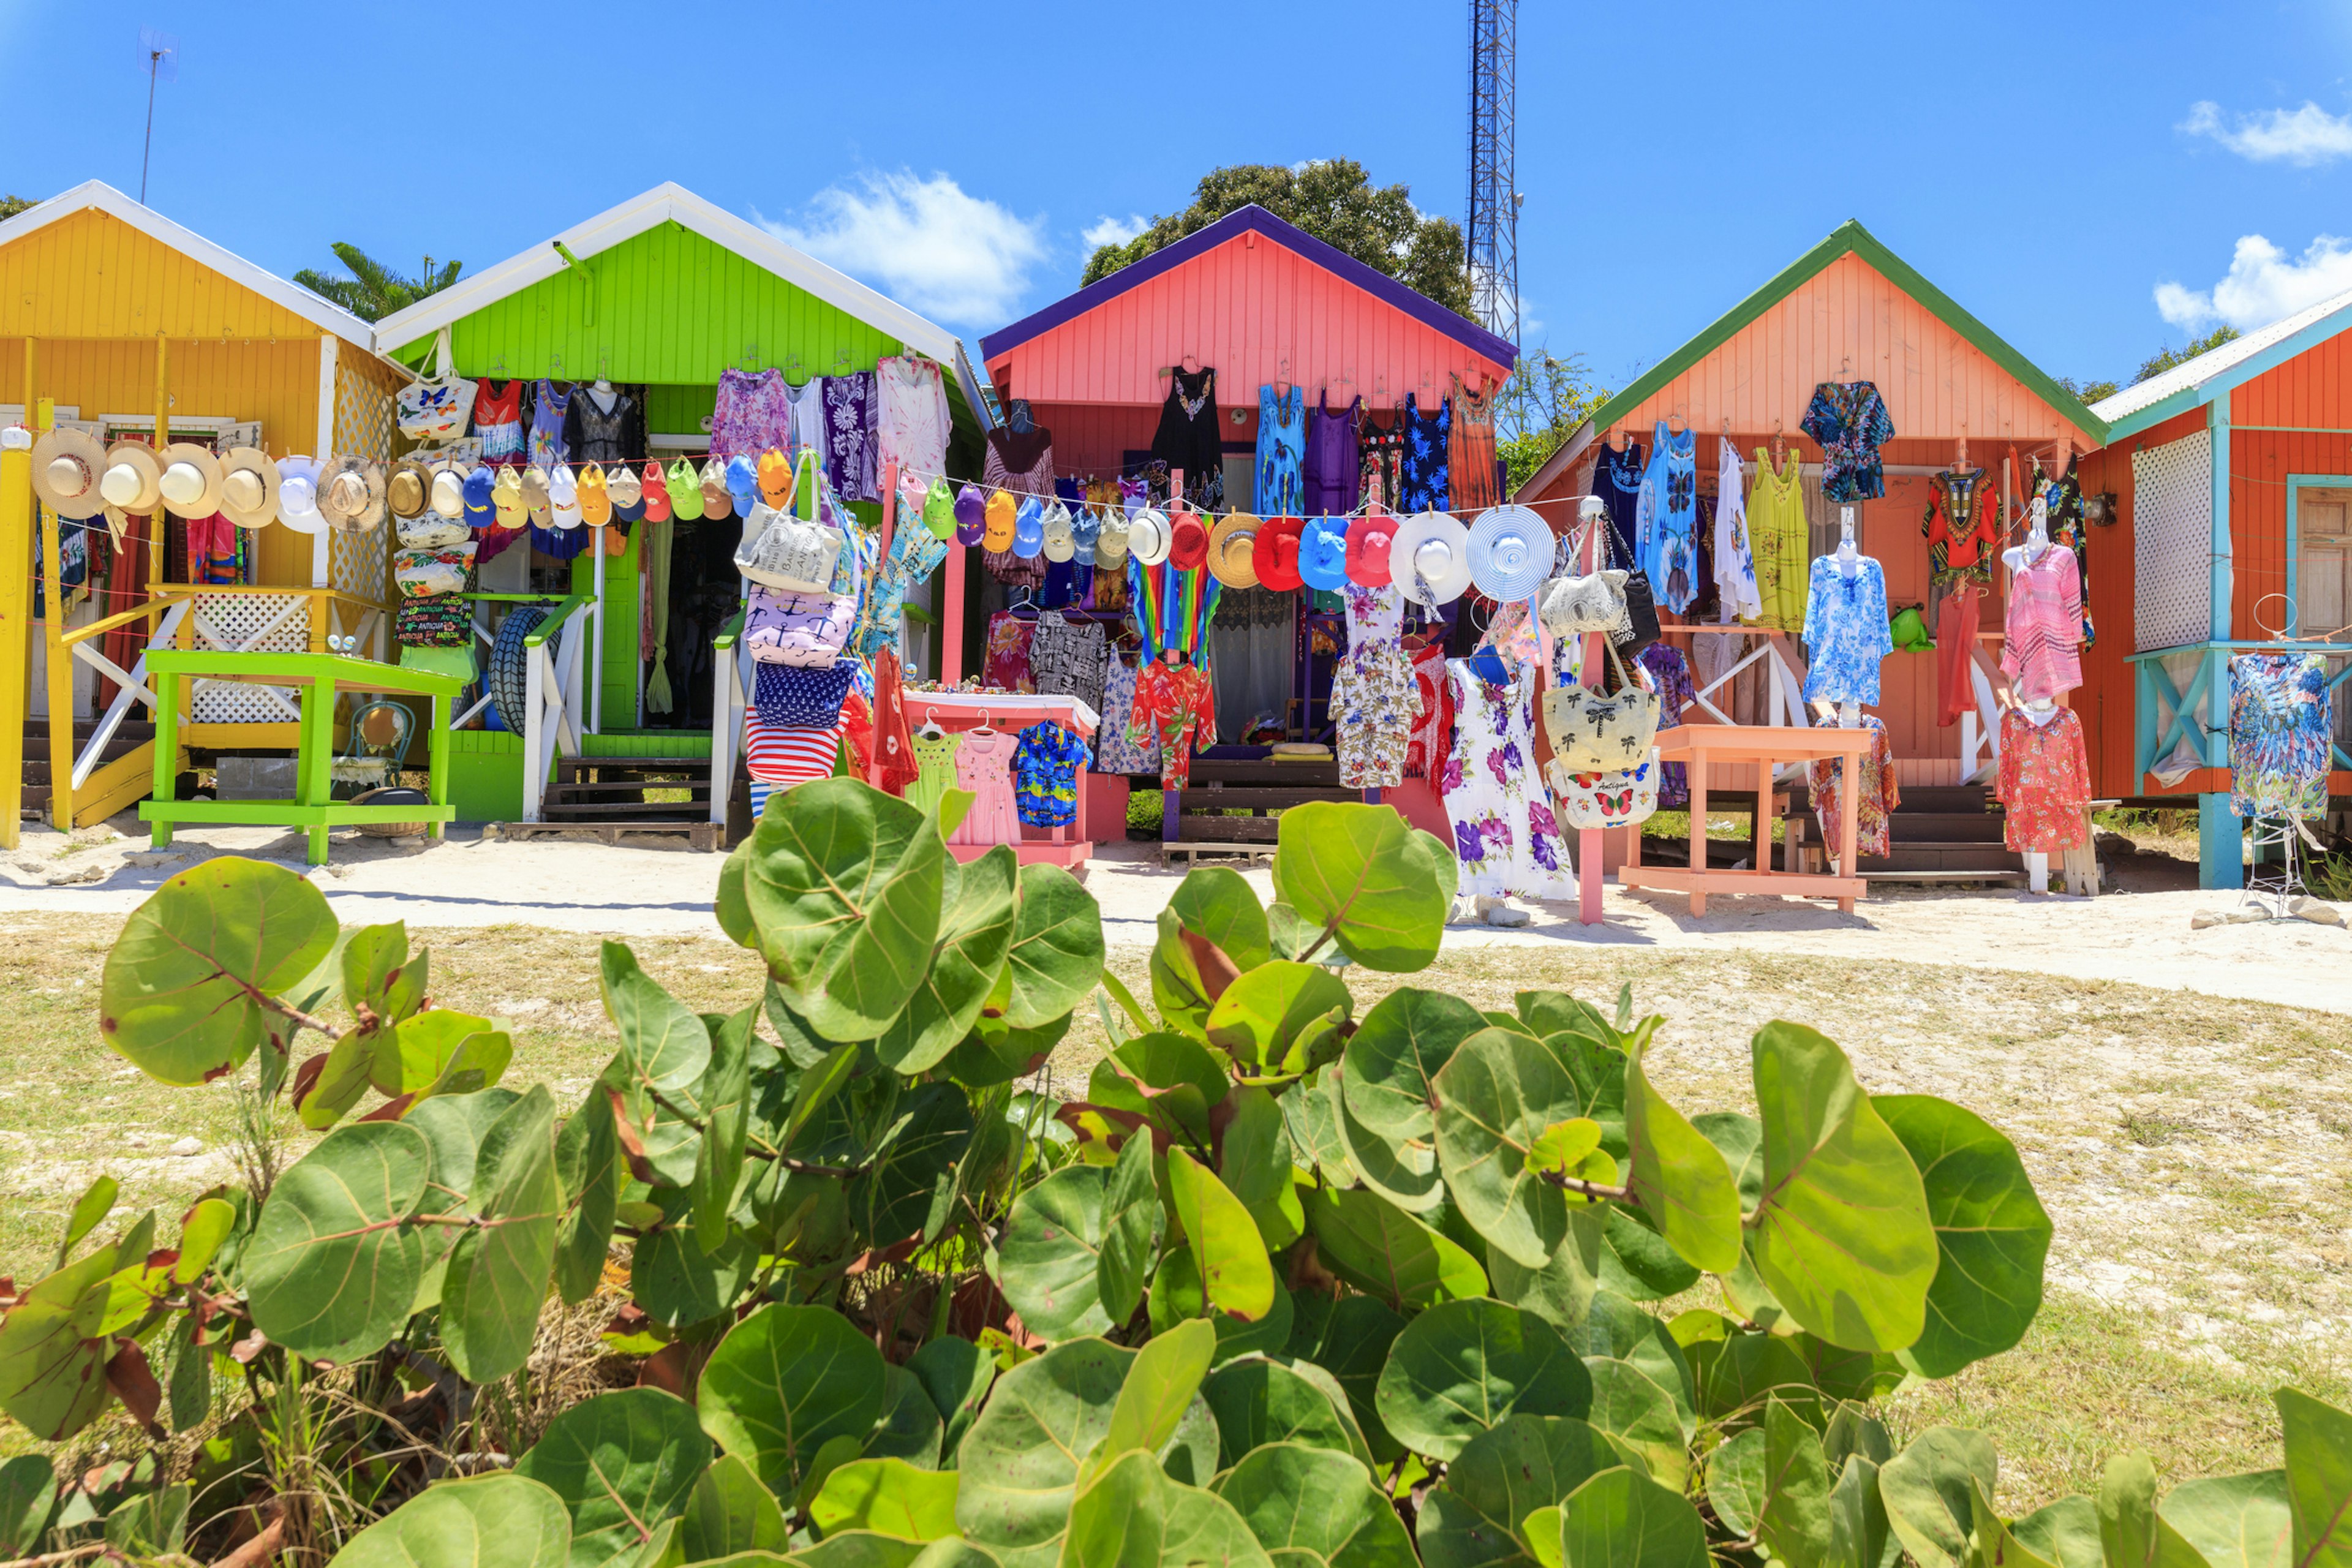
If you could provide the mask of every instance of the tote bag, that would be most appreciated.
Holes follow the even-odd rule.
[[[1555,759],[1573,771],[1592,772],[1634,767],[1651,749],[1658,725],[1657,696],[1632,681],[1612,641],[1603,641],[1622,684],[1619,691],[1605,695],[1595,688],[1557,687],[1543,692],[1542,715]]]
[[[1657,809],[1660,765],[1655,750],[1635,768],[1613,771],[1576,771],[1556,757],[1547,766],[1547,779],[1565,826],[1574,830],[1633,826],[1648,819]]]
[[[757,667],[752,704],[762,721],[775,725],[818,729],[831,728],[839,721],[843,706],[855,677],[856,666],[845,663],[820,669],[776,664],[761,664]]]
[[[852,595],[820,593],[793,593],[759,584],[750,590],[742,643],[756,662],[815,668],[834,665],[846,643],[857,614],[857,602]]]
[[[413,440],[425,443],[446,442],[466,434],[470,419],[477,391],[474,380],[457,374],[448,359],[446,348],[436,346],[436,357],[442,368],[439,376],[419,381],[399,390],[396,400],[396,422],[400,433]]]

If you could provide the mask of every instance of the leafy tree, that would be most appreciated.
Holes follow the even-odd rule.
[[[1515,490],[1528,479],[1577,426],[1613,394],[1594,383],[1584,357],[1575,353],[1562,359],[1539,347],[1522,354],[1497,397],[1496,422],[1497,449],[1507,465],[1507,490]]]
[[[296,272],[292,280],[371,322],[398,311],[455,283],[463,264],[452,260],[437,268],[430,255],[424,258],[420,275],[405,279],[349,243],[336,242],[330,247],[353,276],[339,279],[308,268]]]
[[[2101,401],[2120,390],[2119,384],[2113,380],[2078,381],[2073,377],[2054,377],[2056,384],[2086,405]]]
[[[0,220],[13,217],[37,205],[37,200],[12,194],[0,194]]]
[[[2135,384],[2143,382],[2238,338],[2242,335],[2236,328],[2225,323],[2216,327],[2205,336],[2192,339],[2178,351],[2166,346],[2143,362],[2133,379]]]
[[[1460,314],[1469,315],[1470,289],[1462,230],[1450,219],[1424,215],[1413,206],[1404,183],[1375,187],[1363,166],[1350,159],[1314,161],[1297,170],[1279,165],[1244,164],[1216,168],[1199,181],[1192,203],[1179,214],[1159,217],[1135,240],[1099,247],[1087,263],[1081,284],[1091,284],[1247,205],[1255,204]]]

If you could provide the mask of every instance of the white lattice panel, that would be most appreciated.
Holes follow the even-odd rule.
[[[198,596],[192,610],[194,647],[223,651],[306,651],[310,646],[307,598],[299,595]],[[291,689],[197,679],[190,683],[189,711],[194,722],[290,722],[299,717],[299,697]]]
[[[2134,454],[2135,652],[2202,642],[2210,636],[2211,488],[2211,435],[2200,430],[2187,437]]]

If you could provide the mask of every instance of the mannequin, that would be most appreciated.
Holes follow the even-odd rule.
[[[1835,554],[1836,566],[1841,575],[1850,580],[1859,573],[1861,560],[1856,542],[1853,506],[1841,507],[1841,540]],[[1838,728],[1855,729],[1861,727],[1861,708],[1859,702],[1846,701],[1835,706]]]

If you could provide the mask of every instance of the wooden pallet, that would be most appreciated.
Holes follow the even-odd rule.
[[[1207,842],[1195,840],[1181,840],[1161,842],[1161,856],[1164,864],[1181,858],[1195,862],[1203,855],[1235,855],[1252,858],[1264,857],[1271,859],[1277,847],[1274,843]]]
[[[499,825],[499,836],[503,839],[577,835],[591,837],[603,843],[617,845],[625,836],[684,835],[693,849],[716,851],[722,847],[723,825],[708,821],[666,820],[623,822],[557,820],[534,823],[507,823]]]

